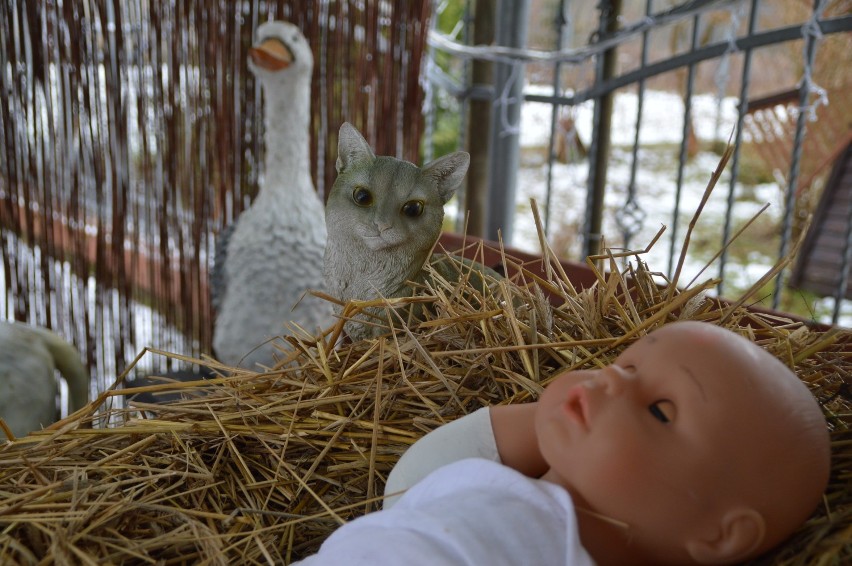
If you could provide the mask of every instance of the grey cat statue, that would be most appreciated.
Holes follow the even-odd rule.
[[[326,221],[328,236],[324,258],[324,275],[329,293],[345,303],[352,300],[368,301],[380,298],[410,297],[413,289],[409,282],[422,283],[428,273],[424,267],[441,232],[445,205],[456,191],[468,169],[470,158],[468,153],[459,151],[438,158],[422,167],[390,156],[376,156],[363,136],[350,123],[343,123],[339,132],[336,167],[338,174],[326,203]],[[345,323],[344,330],[353,342],[388,332],[387,308],[365,308],[366,313]],[[460,272],[433,258],[430,263],[448,280],[459,280]],[[495,277],[500,276],[483,265],[464,260],[465,264]],[[467,272],[472,284],[484,281],[478,273]],[[405,321],[409,311],[398,312]],[[343,308],[339,306],[335,309],[339,315]]]

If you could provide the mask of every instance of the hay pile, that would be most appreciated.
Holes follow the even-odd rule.
[[[645,332],[678,318],[713,322],[738,331],[783,359],[811,388],[823,406],[833,431],[833,475],[825,503],[791,540],[765,561],[774,564],[840,564],[852,560],[852,413],[847,381],[852,367],[849,331],[818,329],[704,296],[713,281],[681,290],[660,284],[638,255],[626,268],[610,252],[601,258],[609,271],[597,270],[598,284],[589,290],[576,290],[545,248],[546,276],[537,276],[507,256],[504,262],[518,272],[509,280],[497,281],[487,293],[436,277],[434,285],[419,290],[415,298],[434,305],[418,325],[396,324],[388,336],[331,349],[339,325],[322,337],[290,339],[291,350],[276,370],[260,374],[197,360],[228,376],[206,381],[146,387],[150,391],[184,390],[187,399],[169,404],[122,407],[114,401],[128,392],[117,387],[105,393],[89,407],[45,430],[0,447],[0,564],[58,563],[257,564],[286,563],[314,550],[337,525],[379,507],[386,475],[402,452],[426,431],[485,405],[534,399],[552,376],[566,369],[603,365]]]

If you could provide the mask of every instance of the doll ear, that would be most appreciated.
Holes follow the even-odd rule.
[[[738,508],[727,511],[723,516],[718,530],[708,537],[691,539],[686,544],[686,550],[695,561],[701,564],[718,564],[738,562],[747,558],[758,548],[763,541],[766,533],[766,525],[763,516],[752,508]]]

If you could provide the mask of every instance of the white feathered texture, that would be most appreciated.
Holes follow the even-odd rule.
[[[272,21],[262,24],[256,31],[255,46],[270,38],[279,39],[294,57],[289,67],[276,71],[265,70],[249,60],[249,67],[259,80],[264,95],[265,165],[257,195],[251,206],[240,215],[225,244],[219,247],[211,287],[214,307],[217,311],[213,340],[216,357],[227,365],[257,368],[256,363],[271,368],[280,352],[269,340],[289,332],[287,323],[294,322],[311,333],[329,325],[333,320],[331,304],[305,292],[323,289],[323,258],[326,236],[323,204],[314,187],[309,170],[309,132],[311,81],[313,58],[310,46],[298,27],[287,22]]]
[[[69,391],[69,413],[82,408],[88,401],[89,375],[76,348],[56,334],[48,329],[12,321],[0,321],[0,416],[9,427],[14,435],[19,437],[54,423],[59,417],[58,402],[58,385],[55,374],[57,368],[67,382]]]

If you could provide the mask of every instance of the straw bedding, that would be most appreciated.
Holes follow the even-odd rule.
[[[394,319],[392,333],[375,339],[330,348],[343,321],[323,336],[290,338],[279,367],[264,373],[236,370],[198,359],[224,376],[213,380],[149,386],[148,391],[184,391],[184,400],[160,405],[124,406],[121,381],[86,408],[49,428],[0,447],[0,564],[274,564],[286,563],[312,551],[341,523],[378,508],[386,476],[401,453],[426,431],[485,405],[534,399],[553,375],[566,369],[604,364],[643,333],[678,318],[710,321],[740,332],[793,366],[821,402],[833,433],[833,474],[824,504],[788,543],[758,563],[779,564],[842,564],[852,560],[852,433],[848,376],[852,370],[850,332],[809,326],[704,296],[713,281],[681,289],[660,282],[637,255],[626,267],[609,252],[600,258],[608,270],[595,268],[599,283],[587,290],[576,290],[545,247],[543,277],[504,257],[515,275],[482,292],[464,282],[451,282],[435,274],[434,283],[418,290],[413,299],[430,303],[422,323]],[[368,305],[350,305],[348,314]]]

